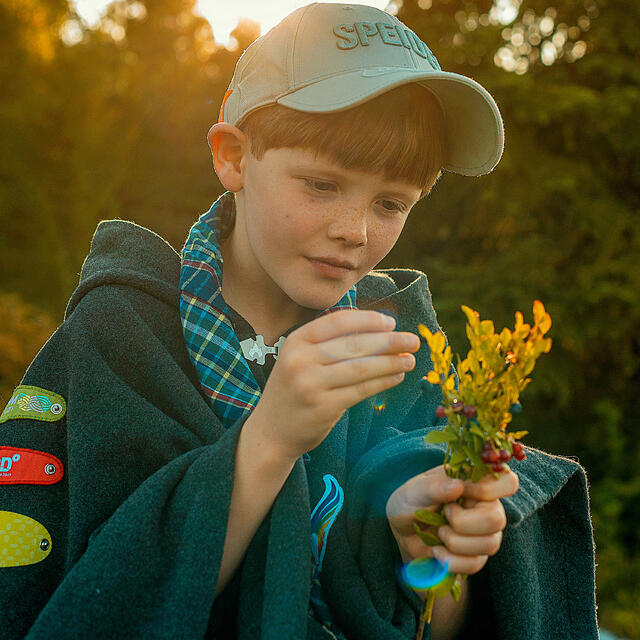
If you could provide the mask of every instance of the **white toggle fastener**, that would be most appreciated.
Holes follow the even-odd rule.
[[[286,338],[282,335],[274,346],[269,346],[265,345],[263,334],[258,334],[255,339],[250,338],[240,341],[240,345],[242,349],[244,357],[249,361],[257,361],[257,364],[264,365],[266,354],[272,354],[277,361],[279,352]]]

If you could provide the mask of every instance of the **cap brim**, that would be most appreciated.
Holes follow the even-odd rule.
[[[358,105],[397,86],[412,82],[418,83],[430,90],[440,102],[445,119],[447,158],[443,169],[461,174],[476,176],[491,172],[499,162],[504,148],[504,127],[500,112],[492,96],[478,83],[468,77],[450,72],[403,69],[396,71],[383,71],[375,75],[363,75],[363,70],[359,69],[350,73],[338,75],[321,80],[279,97],[276,102],[290,108],[306,112],[328,112],[345,110]]]

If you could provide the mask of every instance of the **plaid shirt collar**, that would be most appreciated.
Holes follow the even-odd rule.
[[[188,353],[196,369],[201,386],[217,416],[221,419],[223,426],[228,427],[256,406],[261,396],[261,390],[246,360],[229,315],[229,310],[221,292],[223,262],[219,247],[219,229],[235,216],[235,201],[233,193],[227,191],[218,198],[207,212],[203,214],[191,228],[181,254],[180,291],[180,313],[182,327]],[[337,310],[347,308],[356,309],[357,285],[354,285],[336,305],[319,312],[316,318]]]

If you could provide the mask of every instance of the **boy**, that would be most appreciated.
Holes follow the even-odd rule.
[[[4,637],[51,638],[414,638],[422,599],[395,575],[399,563],[434,554],[449,561],[451,570],[472,576],[460,602],[437,600],[427,638],[486,632],[497,638],[597,638],[593,592],[593,546],[584,471],[577,463],[532,450],[516,471],[474,485],[448,481],[440,465],[442,449],[424,444],[425,431],[438,425],[433,412],[441,398],[433,388],[424,391],[419,380],[431,367],[429,355],[414,332],[419,321],[440,332],[424,273],[408,269],[372,270],[394,245],[413,205],[430,191],[444,169],[475,176],[492,171],[503,151],[502,119],[492,97],[473,80],[441,71],[429,47],[394,17],[366,5],[312,3],[293,12],[246,50],[238,63],[209,139],[216,173],[227,190],[192,227],[180,257],[160,236],[129,221],[101,221],[62,323],[35,358],[2,414],[3,454],[10,462],[0,508],[0,609]],[[465,504],[450,504],[449,525],[439,530],[444,546],[426,548],[411,531],[412,511],[454,502],[461,495]],[[543,616],[542,596],[554,603]]]

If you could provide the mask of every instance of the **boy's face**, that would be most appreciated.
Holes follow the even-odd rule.
[[[328,157],[320,156],[315,160],[313,151],[299,148],[269,149],[259,162],[249,151],[243,155],[242,189],[236,192],[237,208],[236,225],[231,236],[221,247],[225,264],[233,265],[235,272],[231,277],[235,292],[239,286],[250,303],[264,309],[267,318],[288,318],[288,327],[311,318],[320,310],[335,305],[348,290],[380,262],[394,246],[403,228],[410,210],[420,197],[421,189],[403,182],[391,182],[378,175],[335,166]],[[331,275],[314,265],[310,258],[327,257],[352,263],[354,269]]]

